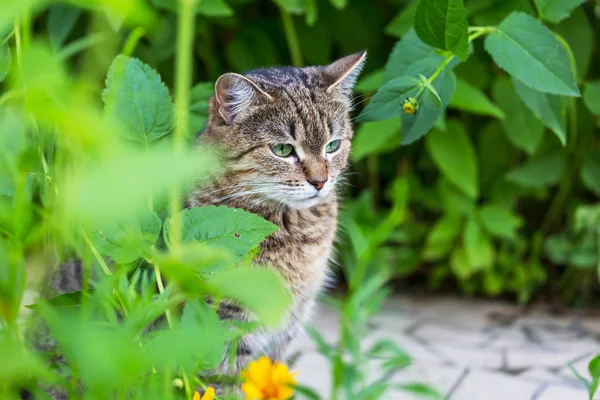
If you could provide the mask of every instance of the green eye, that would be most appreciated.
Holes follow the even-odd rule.
[[[293,146],[290,144],[274,144],[276,145],[271,145],[270,147],[274,154],[281,157],[286,157],[292,154],[293,152]]]
[[[325,149],[327,153],[332,153],[336,151],[340,148],[341,142],[341,140],[337,139],[339,140],[335,140],[327,144]]]

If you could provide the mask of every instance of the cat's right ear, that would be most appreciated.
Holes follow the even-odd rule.
[[[260,97],[273,101],[273,97],[261,89],[250,79],[242,75],[234,73],[227,73],[220,76],[217,80],[215,86],[215,96],[217,104],[217,111],[220,117],[229,125],[233,124],[236,118],[244,112],[244,110]]]

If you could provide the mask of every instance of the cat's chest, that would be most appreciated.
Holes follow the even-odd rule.
[[[276,267],[283,275],[292,289],[302,290],[311,288],[318,290],[326,276],[329,259],[331,255],[337,224],[337,210],[329,210],[323,209],[321,213],[306,215],[292,215],[286,220],[277,221],[279,230],[267,238],[261,245],[261,251],[257,259],[259,263]]]

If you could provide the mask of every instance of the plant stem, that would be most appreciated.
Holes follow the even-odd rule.
[[[176,157],[183,153],[188,130],[188,123],[189,117],[188,112],[192,70],[193,38],[194,34],[196,6],[199,0],[179,0],[178,26],[177,45],[176,68],[176,78],[175,85],[176,97],[175,108],[177,120],[173,137],[173,144]],[[174,185],[170,198],[170,205],[172,244],[177,247],[179,246],[181,231],[181,222],[179,214],[181,207],[181,189],[179,185]]]
[[[451,54],[447,56],[446,57],[442,63],[438,67],[428,79],[431,84],[443,70],[454,58],[455,56]]]
[[[164,286],[160,269],[159,265],[154,261],[154,271],[159,292],[161,295],[164,291]],[[165,311],[165,313],[169,327],[172,328],[173,326],[171,311],[168,307]]]
[[[81,231],[84,239],[87,245],[89,246],[92,253],[95,257],[101,267],[106,275],[112,275],[112,273],[104,260],[87,235],[83,229]]]
[[[300,68],[303,64],[302,56],[297,34],[292,16],[286,11],[280,7],[280,11],[286,37],[287,43],[289,48],[291,60],[293,65]]]
[[[136,47],[139,41],[146,33],[145,29],[141,27],[137,27],[129,34],[124,46],[123,47],[122,54],[127,56],[131,56],[135,50]]]

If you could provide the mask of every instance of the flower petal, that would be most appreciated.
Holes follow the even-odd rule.
[[[276,363],[273,368],[272,373],[272,380],[273,384],[277,385],[292,384],[297,384],[293,374],[290,373],[287,366],[281,363]]]
[[[215,394],[214,388],[209,386],[206,391],[205,393],[200,400],[214,400]],[[197,399],[192,399],[195,400]]]
[[[258,386],[253,382],[249,381],[242,384],[242,390],[245,395],[247,400],[264,400],[265,398],[262,392]]]
[[[256,361],[250,362],[248,366],[247,371],[246,379],[253,382],[261,389],[265,387],[269,384],[270,374],[272,366],[271,360],[267,357],[263,356]]]
[[[193,399],[191,400],[201,400],[200,395],[200,393],[196,391],[193,396]]]

